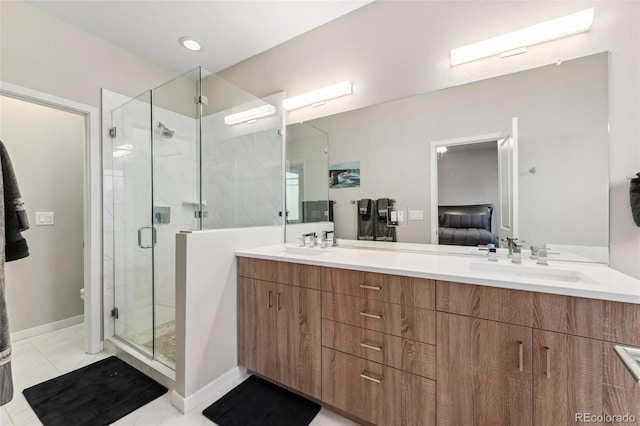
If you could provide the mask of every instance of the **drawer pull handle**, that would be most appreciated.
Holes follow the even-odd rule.
[[[546,375],[547,379],[550,379],[551,377],[550,372],[551,374],[551,351],[549,347],[545,347],[546,355]]]
[[[371,286],[363,284],[360,284],[360,288],[371,290],[381,291],[382,289],[382,287],[376,286]]]
[[[377,319],[381,319],[383,317],[380,315],[372,314],[365,312],[360,312],[360,315],[366,317]]]
[[[281,309],[281,294],[279,291],[277,294],[277,310],[280,311]]]
[[[272,291],[270,291],[272,290],[268,291],[268,308],[270,309],[272,306]]]
[[[522,372],[523,372],[523,362],[524,350],[524,346],[523,342],[519,342],[519,371]]]
[[[370,349],[378,351],[381,351],[382,347],[373,346],[365,343],[360,343],[360,346],[364,348]]]
[[[379,379],[366,374],[365,375],[366,371],[362,373],[361,372],[360,377],[376,383],[381,383],[381,378]]]

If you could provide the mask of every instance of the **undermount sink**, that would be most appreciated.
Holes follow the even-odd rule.
[[[315,256],[321,255],[327,253],[327,249],[323,249],[318,247],[314,248],[308,247],[285,247],[281,253],[286,254],[294,255]]]
[[[488,272],[505,276],[516,277],[526,277],[538,279],[576,283],[597,284],[597,282],[591,279],[579,271],[572,269],[559,268],[546,265],[532,265],[497,263],[485,263],[475,262],[470,264],[470,269]]]

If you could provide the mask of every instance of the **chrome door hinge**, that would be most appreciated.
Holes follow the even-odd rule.
[[[111,311],[111,316],[118,320],[119,317],[119,312],[118,308],[113,308]]]
[[[199,104],[208,105],[208,99],[206,96],[200,95],[194,97],[194,102],[195,104]]]
[[[116,138],[116,133],[117,135],[116,128],[117,127],[113,127],[109,129],[109,136],[112,138]]]

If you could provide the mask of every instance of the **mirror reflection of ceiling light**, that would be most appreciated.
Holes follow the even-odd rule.
[[[190,51],[197,52],[202,50],[202,48],[201,44],[192,37],[186,36],[179,38],[179,43],[186,49]]]
[[[225,116],[224,120],[225,124],[229,125],[233,125],[243,123],[249,123],[247,124],[255,123],[257,119],[269,116],[276,114],[276,110],[275,106],[267,104],[262,106],[237,113]]]
[[[547,21],[496,37],[451,50],[451,62],[452,66],[492,56],[498,55],[505,57],[526,52],[527,47],[568,36],[588,31],[594,21],[594,9],[590,8],[582,11]]]
[[[323,105],[325,101],[339,97],[352,94],[352,84],[348,80],[340,83],[309,92],[304,94],[289,98],[283,99],[283,108],[287,110],[291,110],[300,108],[311,105],[315,107]]]

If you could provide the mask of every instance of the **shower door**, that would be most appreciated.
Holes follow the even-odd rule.
[[[154,249],[156,237],[156,231],[152,224],[153,189],[152,120],[152,94],[150,90],[112,111],[113,175],[114,297],[115,335],[119,338],[148,356],[153,358],[154,350],[154,285]]]

